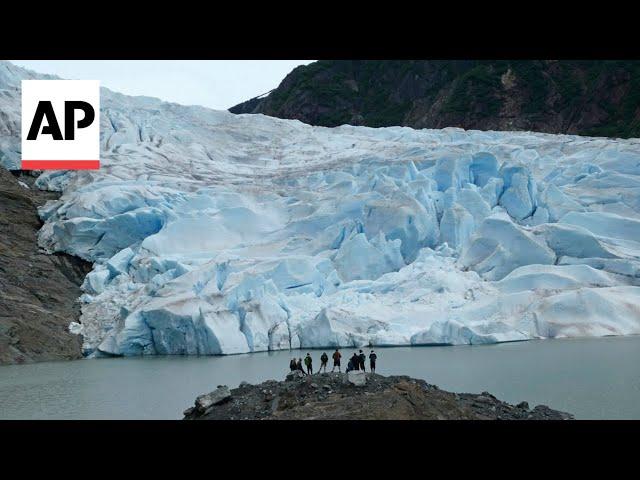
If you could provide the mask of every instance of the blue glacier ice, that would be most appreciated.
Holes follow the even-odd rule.
[[[640,334],[640,141],[520,132],[466,131],[461,129],[417,130],[405,127],[375,128],[347,126],[325,128],[259,115],[238,115],[144,97],[128,97],[103,88],[101,119],[101,170],[41,173],[37,186],[62,192],[61,198],[41,207],[40,246],[49,252],[66,252],[94,262],[83,286],[81,323],[71,329],[83,335],[85,351],[93,355],[228,354],[305,347],[490,343],[556,337]],[[19,79],[40,77],[6,62],[0,63],[0,164],[15,169],[19,158]]]

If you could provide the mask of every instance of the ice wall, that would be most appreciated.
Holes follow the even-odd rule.
[[[43,173],[36,182],[42,188],[63,190],[61,199],[42,208],[41,246],[51,252],[64,251],[95,262],[83,286],[81,325],[72,328],[83,334],[86,354],[226,354],[296,347],[486,343],[554,337],[640,334],[640,141],[529,133],[353,127],[324,128],[258,115],[239,115],[166,103],[147,97],[128,97],[103,89],[101,126],[102,168],[98,171]],[[16,66],[12,76],[0,76],[0,89],[16,91]],[[16,131],[0,136],[0,148],[15,141]]]

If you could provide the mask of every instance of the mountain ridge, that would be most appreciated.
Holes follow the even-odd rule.
[[[248,100],[229,109],[232,113],[260,113],[281,118],[295,119],[314,125],[331,127],[346,124],[376,127],[389,126],[408,126],[419,129],[453,127],[484,130],[519,130],[592,136],[631,138],[640,136],[640,61],[605,60],[416,60],[410,61],[322,60],[295,68],[268,96]]]

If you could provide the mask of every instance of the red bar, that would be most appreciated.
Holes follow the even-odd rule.
[[[21,168],[24,170],[81,170],[100,169],[100,160],[22,160]]]

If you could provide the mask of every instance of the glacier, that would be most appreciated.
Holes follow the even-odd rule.
[[[83,285],[81,320],[69,327],[83,336],[85,353],[90,356],[168,354],[218,355],[304,347],[480,344],[546,338],[640,334],[640,141],[520,132],[466,131],[461,129],[417,130],[405,127],[374,128],[347,126],[327,128],[258,115],[237,115],[196,106],[182,106],[147,97],[133,97],[101,89],[101,169],[94,171],[47,171],[38,176],[37,187],[63,192],[60,198],[41,207],[40,246],[48,252],[67,252],[94,263]],[[19,168],[20,78],[44,78],[6,62],[0,62],[0,163],[6,168]]]

